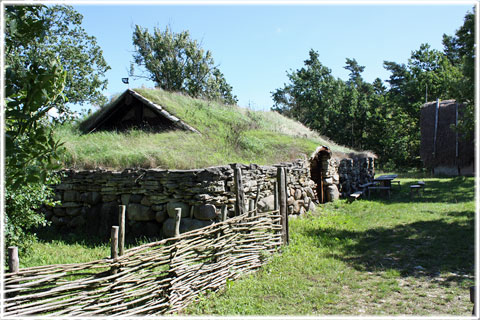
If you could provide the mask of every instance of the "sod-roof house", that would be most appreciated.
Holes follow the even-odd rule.
[[[425,167],[431,169],[434,174],[457,175],[472,175],[474,172],[474,146],[473,139],[466,140],[464,136],[455,130],[459,120],[463,115],[464,105],[456,102],[455,100],[446,100],[435,102],[428,102],[422,106],[420,120],[421,138],[420,155]]]
[[[149,131],[158,132],[173,130],[184,130],[199,133],[196,129],[170,113],[161,106],[138,93],[132,90],[128,89],[116,99],[83,122],[80,128],[84,133],[88,133],[96,131],[113,131],[111,130],[122,131],[133,128],[144,129]]]

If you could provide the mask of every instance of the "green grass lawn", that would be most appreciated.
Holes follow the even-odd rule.
[[[474,282],[474,178],[459,178],[425,179],[427,187],[424,197],[410,199],[408,186],[418,180],[401,178],[401,190],[395,189],[390,200],[374,195],[371,200],[360,200],[349,204],[344,200],[321,206],[316,213],[303,219],[291,219],[290,226],[291,243],[272,262],[256,273],[229,284],[223,292],[204,296],[199,303],[194,303],[186,310],[186,314],[243,315],[471,315],[472,305],[469,300],[469,288]]]

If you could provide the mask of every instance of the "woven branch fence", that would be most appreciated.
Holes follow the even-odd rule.
[[[85,263],[42,266],[20,269],[4,275],[4,316],[46,315],[50,316],[141,315],[170,314],[179,312],[200,294],[209,291],[216,291],[225,286],[227,280],[233,280],[262,266],[286,242],[285,233],[286,220],[285,173],[284,168],[279,168],[278,181],[278,204],[275,210],[258,214],[251,206],[249,211],[221,222],[167,239],[150,243],[124,251],[123,255],[118,256],[112,253],[112,258]]]

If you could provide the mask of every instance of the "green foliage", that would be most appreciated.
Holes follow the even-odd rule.
[[[48,225],[44,215],[39,210],[43,204],[53,206],[57,204],[51,200],[54,194],[51,188],[40,181],[35,183],[29,183],[16,188],[8,184],[5,187],[5,206],[4,227],[5,246],[18,246],[22,252],[26,252],[35,241],[36,235],[32,232],[32,228]],[[50,183],[59,182],[55,177],[51,176],[46,180]]]
[[[164,32],[155,27],[153,35],[146,30],[136,25],[133,35],[133,42],[135,49],[134,59],[135,63],[145,68],[149,73],[148,78],[154,81],[158,87],[168,91],[183,92],[193,97],[222,101],[227,104],[234,104],[238,101],[232,93],[232,88],[226,81],[223,75],[215,65],[212,55],[210,51],[204,51],[196,40],[192,40],[188,31],[174,33],[167,27]],[[134,69],[132,63],[131,74],[133,75]]]
[[[475,7],[472,11],[467,13],[464,19],[464,24],[456,31],[454,36],[443,35],[444,52],[452,64],[458,67],[461,71],[462,75],[455,84],[454,89],[455,89],[453,97],[458,100],[466,104],[466,111],[463,118],[459,122],[459,129],[467,139],[472,139],[475,126],[475,108],[474,104],[475,94]]]
[[[33,7],[11,6],[6,7],[7,29],[6,42],[10,40],[9,31],[17,28],[18,23],[12,22],[10,18],[19,14],[26,9],[34,12],[37,20],[42,22],[42,31],[37,33],[38,36],[29,38],[29,41],[23,41],[18,36],[15,45],[7,45],[6,55],[6,63],[18,70],[34,63],[41,66],[45,65],[56,59],[66,73],[64,93],[65,99],[54,101],[59,114],[64,113],[65,118],[70,113],[66,103],[82,104],[86,102],[99,105],[105,103],[105,98],[101,92],[106,88],[107,81],[104,77],[106,71],[110,69],[102,55],[102,51],[96,42],[95,37],[89,36],[81,26],[83,17],[70,6],[56,6],[37,6]],[[25,24],[23,21],[20,25]]]
[[[321,64],[318,53],[313,50],[309,51],[309,59],[305,61],[305,67],[288,74],[289,83],[272,93],[274,104],[272,109],[297,120],[324,135],[331,137],[335,142],[359,150],[371,150],[379,156],[377,164],[384,168],[421,167],[419,154],[420,142],[420,109],[424,102],[437,99],[455,99],[468,105],[460,127],[467,137],[473,133],[473,93],[474,79],[473,75],[474,47],[473,35],[474,17],[473,13],[467,13],[464,24],[456,33],[454,37],[444,35],[445,52],[432,49],[428,44],[422,44],[419,49],[412,52],[407,64],[385,61],[384,66],[391,74],[386,88],[379,78],[371,84],[364,81],[361,75],[365,67],[360,65],[356,60],[347,58],[345,68],[351,72],[347,81],[334,78],[329,69]]]
[[[6,95],[5,112],[5,238],[7,245],[18,245],[24,250],[35,235],[27,234],[30,228],[45,224],[44,218],[38,211],[42,204],[53,205],[50,199],[52,194],[47,184],[52,182],[51,171],[59,167],[59,157],[63,149],[53,133],[53,126],[48,117],[48,111],[55,107],[61,112],[66,111],[65,104],[68,98],[72,102],[80,103],[84,101],[101,102],[101,95],[95,90],[104,83],[98,78],[107,68],[93,38],[87,36],[79,26],[82,17],[69,7],[53,6],[6,6],[5,54],[5,91]],[[98,75],[94,68],[99,68]]]

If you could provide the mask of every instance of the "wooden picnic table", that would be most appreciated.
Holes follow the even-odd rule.
[[[378,177],[374,178],[374,182],[380,182],[380,184],[384,187],[390,187],[391,189],[391,182],[399,176],[395,174],[391,174],[393,175],[382,175]]]

